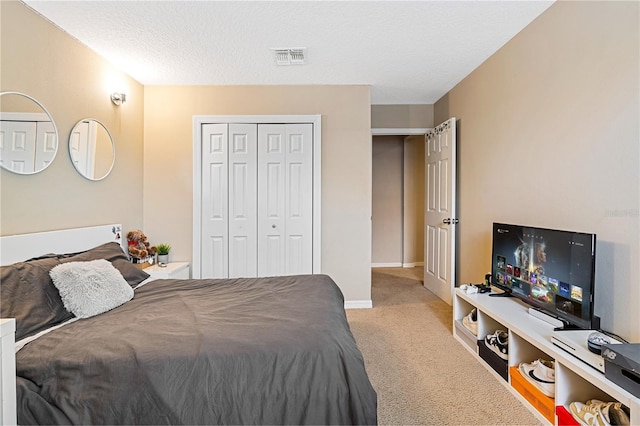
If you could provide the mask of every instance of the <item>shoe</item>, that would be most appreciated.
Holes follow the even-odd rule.
[[[611,426],[609,419],[601,409],[602,405],[598,404],[586,404],[579,402],[572,402],[570,405],[570,412],[575,420],[582,426]]]
[[[476,336],[477,336],[478,329],[477,318],[477,310],[475,307],[470,313],[463,318],[462,323],[468,330]]]
[[[604,405],[601,409],[603,413],[609,420],[611,425],[619,425],[626,426],[630,425],[630,418],[628,414],[624,411],[621,403],[617,402],[609,402],[604,404]]]
[[[531,383],[545,395],[554,399],[555,393],[555,365],[554,361],[550,361],[539,359],[531,363],[519,363],[519,370],[523,377]]]
[[[617,402],[610,405],[608,414],[610,419],[610,423],[613,425],[630,426],[630,412],[627,412],[628,408],[623,406],[621,403]]]
[[[611,425],[615,425],[626,426],[630,425],[630,413],[626,412],[627,407],[625,407],[619,402],[605,402],[595,399],[586,401],[586,405],[597,406],[601,410],[603,414],[609,421]]]
[[[485,338],[485,342],[486,346],[497,354],[501,358],[508,361],[508,332],[501,330],[496,330],[495,333],[487,335]]]

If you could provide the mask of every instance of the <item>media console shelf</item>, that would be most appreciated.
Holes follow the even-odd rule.
[[[516,367],[522,362],[529,363],[539,358],[555,361],[556,382],[554,406],[564,406],[568,411],[570,402],[577,401],[584,402],[590,399],[599,399],[605,401],[619,401],[631,410],[630,420],[632,425],[640,424],[640,399],[606,378],[604,374],[553,344],[550,339],[554,326],[529,314],[527,305],[515,298],[499,297],[489,297],[489,293],[479,294],[469,294],[458,288],[454,291],[453,306],[453,336],[478,359],[499,380],[545,424],[558,424],[558,416],[545,414],[537,402],[526,398],[513,387],[511,367]],[[509,355],[506,367],[509,373],[503,374],[502,367],[491,360],[482,357],[478,349],[478,339],[483,340],[486,335],[494,333],[499,328],[509,333]],[[478,332],[477,338],[463,326],[462,320],[473,308],[477,308]]]

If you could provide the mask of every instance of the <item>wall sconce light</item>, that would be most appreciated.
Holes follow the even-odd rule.
[[[111,94],[111,101],[117,106],[119,106],[125,102],[126,102],[126,94],[124,93],[119,93],[115,92]]]

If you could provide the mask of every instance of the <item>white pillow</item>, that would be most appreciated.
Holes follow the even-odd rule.
[[[133,298],[134,291],[121,274],[110,262],[104,259],[85,262],[70,262],[61,264],[51,269],[50,274],[54,284],[59,292],[65,308],[80,318],[87,318],[107,311],[119,306]]]

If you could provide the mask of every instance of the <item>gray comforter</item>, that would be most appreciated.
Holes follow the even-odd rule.
[[[376,395],[366,374],[362,356],[357,347],[346,320],[341,292],[331,278],[323,275],[268,278],[220,280],[156,280],[136,290],[134,299],[113,310],[91,318],[79,320],[51,332],[28,344],[16,354],[17,376],[18,420],[20,424],[42,423],[105,424],[376,424]]]

